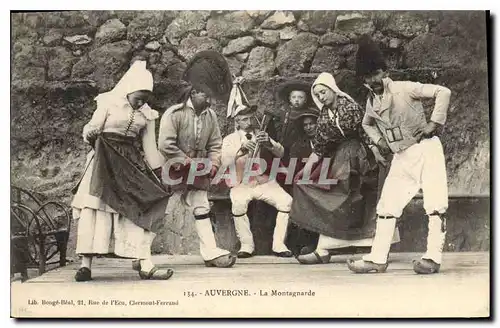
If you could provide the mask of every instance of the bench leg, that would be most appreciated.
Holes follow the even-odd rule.
[[[65,242],[60,242],[58,248],[59,248],[60,258],[60,266],[66,266],[66,259],[67,247],[67,243]]]
[[[69,237],[69,233],[65,232],[60,232],[56,234],[57,245],[60,257],[60,261],[59,262],[60,266],[65,266],[66,264],[67,244]]]
[[[39,242],[39,275],[41,275],[45,273],[46,262],[45,245],[45,241],[43,236],[41,236]]]
[[[28,243],[27,239],[16,239],[11,241],[11,276],[13,276],[17,273],[21,273],[21,280],[25,282],[28,278],[27,265],[29,261],[28,248]]]

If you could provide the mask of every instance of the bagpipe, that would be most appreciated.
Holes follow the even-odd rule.
[[[258,133],[262,131],[267,133],[271,123],[275,118],[279,118],[279,115],[272,110],[264,109],[262,117],[259,119],[258,115],[259,113],[257,105],[251,105],[246,95],[241,86],[244,81],[244,77],[237,77],[233,76],[233,87],[230,94],[227,111],[227,118],[233,118],[240,112],[251,107],[255,107],[254,117],[258,124],[258,127],[255,132]],[[242,146],[237,152],[235,158],[235,163],[241,163],[242,161],[237,161],[246,155],[245,162],[249,160],[253,162],[252,170],[257,170],[259,165],[252,160],[259,157],[265,161],[267,166],[263,174],[269,173],[273,159],[273,155],[268,151],[262,147],[261,143],[257,142],[252,153],[250,155]],[[246,137],[248,140],[252,140],[252,135],[247,132]]]

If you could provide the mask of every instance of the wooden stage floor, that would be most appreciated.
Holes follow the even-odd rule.
[[[106,259],[95,259],[92,267],[93,281],[76,283],[73,278],[79,264],[73,264],[53,270],[23,283],[14,281],[11,285],[11,317],[73,317],[154,318],[307,318],[454,317],[488,317],[490,313],[490,258],[488,252],[474,253],[445,253],[440,273],[432,275],[418,275],[413,272],[411,261],[422,254],[410,253],[393,253],[390,257],[391,264],[385,274],[354,274],[348,270],[345,261],[350,256],[334,256],[329,264],[317,265],[300,265],[294,258],[284,259],[271,256],[257,256],[250,259],[239,259],[232,269],[206,268],[199,256],[159,255],[153,257],[153,261],[160,267],[172,267],[175,272],[172,278],[166,281],[143,281],[131,268],[129,260]]]

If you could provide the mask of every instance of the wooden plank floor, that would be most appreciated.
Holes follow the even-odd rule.
[[[172,267],[176,272],[169,281],[142,281],[131,268],[129,260],[105,259],[95,259],[93,266],[93,281],[81,283],[74,282],[73,277],[78,265],[74,264],[48,272],[24,283],[12,283],[12,316],[127,317],[345,317],[480,317],[489,316],[489,267],[489,252],[477,253],[445,253],[441,273],[434,275],[418,275],[413,272],[411,261],[421,254],[401,253],[391,254],[389,267],[386,273],[361,275],[351,273],[344,263],[349,256],[332,257],[331,263],[324,265],[299,265],[295,259],[283,259],[270,256],[259,256],[249,259],[240,259],[232,269],[206,268],[199,256],[154,256],[153,261],[160,267]],[[247,291],[247,296],[215,294],[216,290]],[[73,305],[51,304],[47,301],[73,300]],[[137,304],[137,301],[148,301],[163,300],[164,304]],[[104,304],[118,299],[123,303]]]

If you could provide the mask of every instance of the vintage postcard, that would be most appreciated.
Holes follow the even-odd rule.
[[[11,11],[11,165],[10,180],[11,318],[490,318],[490,244],[490,150],[489,11],[277,10],[165,10]]]

